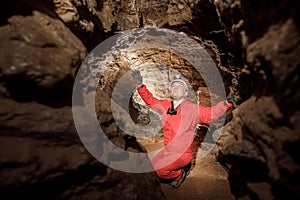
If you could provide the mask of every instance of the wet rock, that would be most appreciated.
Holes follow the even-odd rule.
[[[1,57],[0,63],[1,69],[1,76],[6,88],[6,96],[13,98],[20,102],[35,101],[55,107],[70,105],[70,98],[76,68],[83,59],[86,54],[85,48],[79,40],[65,27],[63,23],[37,11],[33,11],[33,15],[23,16],[14,16],[8,19],[9,24],[0,28],[0,36],[3,42],[0,49]]]

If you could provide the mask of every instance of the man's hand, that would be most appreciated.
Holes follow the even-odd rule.
[[[235,101],[234,100],[230,94],[226,97],[226,103],[230,103],[231,104],[235,107],[236,107]]]
[[[142,84],[143,80],[143,79],[141,75],[140,71],[136,70],[132,70],[132,76],[136,82],[138,86],[139,85]]]

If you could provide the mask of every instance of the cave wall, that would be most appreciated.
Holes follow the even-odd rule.
[[[121,195],[125,198],[164,198],[154,173],[140,175],[137,180],[135,176],[110,169],[94,160],[80,143],[73,122],[71,110],[71,100],[72,86],[76,71],[87,53],[102,41],[120,31],[149,25],[168,28],[186,33],[205,47],[217,65],[224,80],[227,93],[231,92],[238,105],[233,114],[231,122],[227,124],[225,134],[219,142],[219,161],[228,167],[232,193],[238,198],[247,196],[254,199],[281,198],[286,196],[299,197],[299,158],[296,154],[299,150],[299,72],[299,22],[297,16],[299,9],[299,2],[290,0],[277,1],[215,0],[150,0],[146,1],[140,0],[15,0],[1,3],[0,37],[2,42],[0,49],[0,80],[1,108],[0,112],[1,136],[1,193],[16,196],[33,196],[55,198],[93,198],[102,197],[113,198]],[[147,188],[146,192],[135,193],[142,188]],[[187,73],[186,77],[192,77],[192,73]],[[117,139],[126,142],[116,134]],[[197,85],[192,78],[190,83]]]
[[[238,89],[241,96],[246,96],[250,91],[251,97],[241,104],[233,113],[233,118],[226,128],[229,133],[227,140],[221,147],[220,159],[230,167],[229,179],[231,183],[232,193],[237,197],[247,196],[251,198],[270,199],[283,199],[287,196],[291,199],[299,199],[299,157],[294,153],[299,151],[299,60],[298,56],[300,52],[299,41],[299,20],[297,16],[299,9],[299,3],[291,1],[241,1],[214,1],[221,20],[230,39],[244,50],[245,65],[242,70],[239,80],[240,84]]]
[[[2,44],[0,48],[0,100],[1,104],[0,115],[0,147],[1,151],[0,160],[0,195],[12,199],[28,198],[39,199],[118,199],[164,199],[158,180],[154,173],[134,174],[122,172],[109,168],[93,158],[80,141],[74,125],[72,113],[72,90],[76,72],[87,53],[86,46],[70,30],[57,14],[52,1],[24,1],[9,1],[1,3],[1,17],[0,36]],[[117,138],[129,147],[136,145],[133,149],[138,147],[137,143],[127,144],[132,141],[121,138]]]

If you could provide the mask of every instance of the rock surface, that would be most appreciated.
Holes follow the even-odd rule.
[[[26,198],[39,199],[117,199],[121,197],[125,199],[164,199],[158,180],[154,173],[132,174],[113,170],[102,164],[90,155],[80,141],[74,125],[71,107],[72,103],[71,95],[76,71],[87,54],[87,50],[80,40],[74,35],[56,15],[53,8],[45,1],[40,3],[27,1],[6,2],[4,9],[13,8],[15,12],[8,13],[1,18],[0,36],[2,43],[0,50],[1,54],[0,61],[1,82],[0,80],[1,104],[0,115],[1,133],[0,144],[1,154],[0,192],[2,196],[8,196],[12,199]]]
[[[233,119],[228,125],[227,129],[229,133],[226,143],[221,143],[221,159],[230,166],[229,179],[232,185],[232,193],[237,197],[247,196],[251,198],[270,199],[282,199],[288,196],[292,199],[299,199],[299,160],[293,152],[299,151],[299,88],[295,85],[299,85],[299,60],[298,56],[300,52],[299,45],[299,22],[296,16],[300,5],[291,1],[282,1],[270,4],[256,1],[252,2],[240,1],[214,1],[215,4],[228,33],[235,44],[239,44],[245,51],[245,64],[240,75],[240,95],[252,92],[252,96],[235,110],[233,114]],[[262,12],[266,9],[270,12]]]
[[[1,155],[0,160],[1,194],[15,198],[22,197],[58,199],[119,199],[163,199],[165,196],[154,173],[138,174],[130,174],[110,169],[93,158],[85,149],[76,133],[71,110],[72,101],[71,97],[74,80],[78,69],[85,56],[99,43],[120,31],[151,25],[184,32],[204,47],[213,59],[222,76],[227,94],[231,93],[239,106],[232,113],[228,112],[226,129],[218,142],[218,159],[228,170],[228,177],[231,193],[238,199],[282,199],[288,196],[291,199],[299,199],[299,144],[299,56],[300,52],[299,21],[297,17],[300,7],[298,1],[286,0],[281,1],[209,0],[172,0],[168,1],[146,0],[14,0],[1,3],[0,36],[2,44],[0,48],[0,134]],[[108,101],[114,85],[122,74],[131,69],[131,63],[118,58],[105,73],[104,77],[99,77],[101,95],[107,97],[96,102],[96,111],[102,115],[99,121],[105,124],[106,134],[119,146],[133,152],[144,151],[134,138],[124,137],[124,133],[112,122]],[[204,95],[206,99],[197,99],[202,105],[211,105],[207,98],[207,88],[201,77],[195,74],[190,64],[179,56],[166,51],[149,50],[136,52],[138,61],[167,65],[183,74],[199,97]],[[162,98],[167,96],[164,84],[158,84],[152,81],[166,80],[166,74],[157,68],[148,68],[152,73],[143,72],[148,82],[156,87],[155,94]],[[135,98],[131,110],[131,118],[140,123],[149,123],[148,111]],[[211,94],[213,99],[219,97],[215,94]]]

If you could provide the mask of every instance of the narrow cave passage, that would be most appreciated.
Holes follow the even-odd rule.
[[[300,105],[299,84],[300,60],[299,1],[291,0],[270,1],[248,0],[11,0],[1,2],[0,31],[0,149],[0,196],[9,196],[13,199],[129,199],[205,199],[300,199],[300,163],[298,153],[300,149]],[[138,68],[155,97],[167,98],[170,79],[178,72],[189,84],[190,100],[202,105],[209,106],[231,94],[238,106],[227,113],[222,134],[217,135],[220,125],[212,123],[210,129],[214,134],[206,134],[205,125],[201,126],[203,133],[196,135],[196,152],[200,153],[208,144],[209,155],[193,160],[193,170],[179,190],[167,190],[166,185],[160,183],[154,172],[140,173],[131,173],[114,168],[95,157],[81,139],[85,138],[97,143],[91,146],[110,159],[110,163],[123,162],[128,154],[124,153],[121,162],[112,149],[105,149],[101,139],[91,134],[89,121],[100,122],[101,127],[111,142],[126,152],[138,153],[155,149],[162,144],[161,120],[145,106],[132,87],[130,93],[120,86],[134,86],[131,79],[121,79],[128,72]],[[139,28],[164,28],[189,37],[194,43],[184,46],[179,39],[169,41],[170,48],[159,48],[145,45],[121,55],[117,55],[120,51],[115,51],[106,57],[111,59],[108,65],[96,65],[84,72],[79,90],[74,89],[78,73],[88,54],[102,42],[120,33]],[[196,43],[206,51],[220,74],[225,90],[219,91],[214,88],[222,88],[217,80],[213,80],[213,84],[207,84],[204,74],[198,72],[194,67],[206,61],[192,62],[203,57],[197,56],[190,60],[172,49],[175,43],[179,49],[187,46],[186,56]],[[85,124],[83,138],[76,127],[74,112],[77,108],[82,115],[79,121]],[[119,111],[128,111],[130,115],[112,111],[113,98],[126,100],[126,104],[116,105]],[[92,112],[84,112],[84,96],[95,97],[91,102]],[[119,127],[127,124],[117,124],[115,119],[129,121],[129,134]],[[72,94],[79,92],[86,92],[74,100]],[[132,123],[148,128],[141,132]],[[118,42],[106,43],[107,48],[115,46]],[[215,148],[209,149],[211,141],[216,142]],[[119,87],[118,95],[113,96],[115,87]],[[88,118],[96,113],[96,121]],[[95,54],[92,61],[100,61]],[[135,42],[134,38],[129,38],[129,42]],[[100,69],[99,73],[93,73],[95,69]],[[158,46],[163,44],[157,39]],[[134,134],[143,134],[142,138]],[[111,151],[108,155],[102,152]]]
[[[115,139],[121,135],[132,140],[136,140],[139,144],[141,148],[131,147],[147,152],[150,160],[163,146],[163,133],[159,115],[147,107],[134,88],[129,87],[132,82],[131,70],[139,70],[143,78],[143,82],[156,98],[161,99],[170,99],[169,92],[170,82],[175,74],[180,74],[187,82],[189,89],[189,94],[187,97],[190,101],[205,107],[211,106],[224,99],[230,90],[230,88],[224,88],[231,84],[233,76],[226,70],[226,66],[222,66],[222,82],[218,83],[216,76],[209,76],[214,79],[212,88],[208,88],[204,79],[201,74],[207,74],[213,70],[208,67],[216,67],[217,61],[213,61],[213,66],[206,66],[199,71],[187,60],[179,55],[166,50],[152,48],[148,49],[142,49],[128,53],[117,58],[114,63],[109,65],[101,77],[101,81],[97,88],[96,101],[96,109],[99,121],[107,135],[116,145],[121,147],[123,145]],[[222,134],[222,129],[226,119],[226,123],[231,120],[229,111],[226,118],[223,122],[219,121],[209,124],[199,124],[194,140],[192,165],[190,174],[187,178],[184,186],[175,191],[170,190],[167,184],[162,183],[162,189],[168,199],[182,199],[188,194],[189,199],[202,198],[206,199],[210,197],[216,199],[220,198],[233,199],[230,189],[230,185],[227,172],[217,161],[217,156],[218,152],[216,144]],[[117,111],[112,110],[114,117],[103,117],[103,110],[107,109],[107,103],[103,99],[111,100],[119,105]],[[128,110],[129,114],[126,118],[118,109]],[[145,128],[136,127],[132,129],[126,129],[126,127],[133,127],[133,123]],[[112,118],[117,121],[117,125],[110,119]],[[128,87],[133,90],[126,93]],[[104,95],[111,98],[103,98]],[[124,128],[117,126],[121,124]],[[126,98],[130,94],[130,99]],[[119,134],[114,133],[114,131],[119,132]]]

